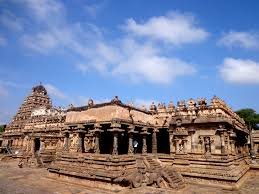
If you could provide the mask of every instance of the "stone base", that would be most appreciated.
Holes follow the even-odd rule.
[[[52,178],[75,184],[83,185],[89,187],[93,188],[97,188],[112,191],[120,191],[126,188],[121,186],[117,184],[113,184],[109,182],[101,181],[92,179],[88,179],[81,177],[76,176],[69,173],[70,172],[65,172],[61,173],[59,172],[49,171],[49,177]]]
[[[96,187],[100,188],[109,189],[120,189],[124,188],[118,185],[114,187],[113,181],[115,178],[123,176],[128,173],[136,171],[137,169],[136,159],[132,156],[117,156],[96,154],[76,153],[72,153],[64,152],[59,154],[58,155],[56,161],[51,164],[48,169],[49,173],[54,176],[59,177],[63,179],[67,179],[76,180],[75,182],[79,182],[88,186]]]
[[[213,155],[209,157],[205,156],[200,156],[196,155],[195,157],[191,156],[186,156],[183,158],[180,156],[176,156],[173,162],[173,166],[179,171],[187,182],[193,184],[200,184],[216,186],[221,187],[228,189],[235,189],[239,188],[241,183],[246,174],[249,169],[249,165],[247,162],[246,157],[241,155],[239,156],[234,156],[226,157],[226,156],[219,158],[219,156],[213,156]]]

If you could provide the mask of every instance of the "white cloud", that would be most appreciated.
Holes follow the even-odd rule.
[[[21,31],[23,30],[23,26],[22,19],[21,19],[17,17],[12,13],[9,11],[6,10],[2,12],[0,16],[0,24],[1,24],[6,27],[12,30],[17,31]]]
[[[45,30],[32,34],[25,34],[21,39],[22,44],[26,47],[36,52],[49,55],[63,51],[76,56],[80,60],[75,64],[75,68],[85,74],[90,71],[94,70],[102,74],[110,75],[116,77],[121,77],[136,82],[144,81],[159,84],[170,84],[176,78],[180,76],[190,75],[195,73],[195,68],[189,63],[175,57],[167,56],[163,54],[166,48],[153,43],[149,40],[140,42],[135,36],[125,34],[118,38],[109,41],[104,38],[102,30],[91,24],[85,24],[79,23],[71,24],[66,21],[65,12],[65,8],[59,1],[55,1],[54,9],[48,0],[44,0],[40,8],[30,0],[24,0],[28,3],[28,7],[36,12],[37,9],[42,9],[37,15],[40,19],[51,20],[56,17],[60,18],[57,23],[46,22]],[[169,42],[176,44],[201,41],[207,37],[208,33],[200,28],[196,27],[194,18],[184,14],[174,13],[167,16],[163,16],[149,19],[142,27],[136,23],[137,27],[149,28],[151,24],[155,23],[154,27],[160,27],[160,22],[169,23],[164,26],[168,32],[173,34],[168,36],[159,31],[153,35],[164,41],[169,37]],[[171,28],[170,24],[174,25],[174,28]],[[148,34],[146,38],[150,38]],[[127,28],[130,29],[128,24]]]
[[[181,60],[176,58],[168,57],[162,55],[160,50],[154,45],[150,44],[146,44],[142,45],[131,39],[128,39],[123,42],[121,50],[123,51],[122,55],[119,61],[117,66],[113,69],[113,74],[122,76],[128,78],[133,81],[148,81],[154,83],[164,84],[168,84],[172,82],[175,78],[179,76],[190,75],[196,72],[193,66]]]
[[[259,63],[251,60],[238,59],[230,58],[225,58],[222,65],[220,67],[220,73],[223,79],[228,82],[232,83],[243,84],[259,84]]]
[[[67,97],[65,94],[53,85],[51,84],[44,84],[45,88],[46,86],[47,91],[50,95],[54,96],[60,99],[66,99]]]
[[[254,49],[259,48],[259,34],[247,32],[242,32],[230,31],[230,32],[222,36],[220,40],[218,42],[219,45],[222,45],[230,48],[235,47],[239,47],[247,49]]]
[[[204,40],[208,37],[209,33],[202,28],[197,26],[196,22],[194,17],[189,15],[176,12],[172,12],[165,16],[153,17],[149,19],[143,23],[138,23],[133,19],[128,19],[124,28],[130,33],[140,36],[151,38],[156,40],[160,40],[166,43],[170,43],[175,45],[179,45],[187,43],[192,43],[199,42]]]
[[[63,4],[58,0],[22,0],[18,2],[25,4],[28,8],[29,8],[31,13],[33,14],[33,18],[41,22],[43,22],[47,24],[52,24],[62,21],[65,14],[65,8]]]
[[[0,33],[0,46],[2,46],[2,47],[7,45],[7,39],[6,41],[5,37],[3,37]]]
[[[57,48],[59,45],[59,37],[54,34],[56,33],[50,32],[41,32],[37,34],[36,34],[33,36],[26,34],[21,37],[21,41],[23,45],[30,49],[43,54],[46,54],[53,49]]]

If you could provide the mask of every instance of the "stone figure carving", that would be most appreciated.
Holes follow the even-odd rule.
[[[204,143],[205,149],[205,153],[211,153],[211,146],[210,137],[204,137]]]

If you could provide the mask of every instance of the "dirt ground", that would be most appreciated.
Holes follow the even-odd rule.
[[[71,184],[68,182],[63,182],[56,179],[50,178],[46,169],[40,168],[18,168],[17,161],[0,161],[0,194],[114,194],[115,192],[97,189],[75,184]],[[187,185],[183,190],[179,191],[171,191],[163,189],[157,189],[149,187],[143,188],[133,189],[129,189],[122,191],[116,193],[121,194],[158,194],[177,193],[196,194],[200,193],[207,194],[224,194],[222,193],[231,194],[229,193],[238,194],[254,194],[259,193],[259,170],[257,173],[250,176],[244,183],[241,188],[237,191],[230,191],[222,189],[210,187],[194,185]]]

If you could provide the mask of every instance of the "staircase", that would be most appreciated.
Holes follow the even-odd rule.
[[[0,148],[1,152],[10,154],[11,156],[13,153],[10,147],[8,146],[3,146],[1,147]]]
[[[30,153],[24,153],[22,159],[21,163],[22,162],[23,162],[25,166],[34,167],[42,167],[44,166],[39,155],[40,154],[36,152],[35,155],[33,155]]]
[[[148,156],[145,156],[145,159],[148,164],[151,171],[156,172],[162,173],[164,179],[167,183],[169,188],[180,189],[184,188],[185,185],[184,184],[183,177],[171,167],[164,167],[156,160],[158,159],[153,159],[154,156],[150,155],[146,155]]]
[[[6,148],[6,149],[8,153],[9,154],[13,154],[11,149],[8,145]]]

